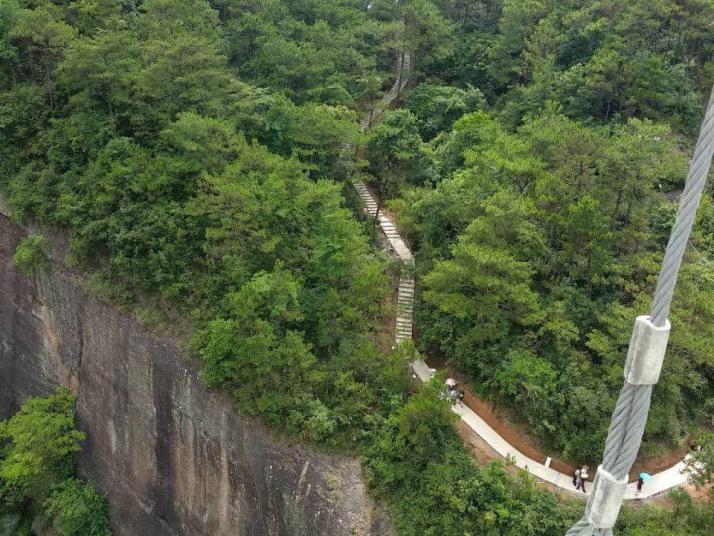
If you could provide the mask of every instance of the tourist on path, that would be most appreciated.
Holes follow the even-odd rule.
[[[580,490],[584,493],[586,492],[585,485],[585,481],[588,477],[587,466],[583,466],[583,467],[577,470],[575,475],[576,479],[576,490]]]

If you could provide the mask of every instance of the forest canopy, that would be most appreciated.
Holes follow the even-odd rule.
[[[622,368],[634,316],[646,314],[700,119],[714,78],[714,0],[162,0],[0,0],[0,189],[15,218],[69,231],[71,263],[86,274],[91,287],[122,306],[146,305],[141,318],[167,323],[167,309],[187,321],[188,348],[201,362],[204,383],[230,393],[241,412],[258,416],[283,433],[330,448],[360,453],[373,492],[391,505],[399,534],[553,535],[563,533],[581,510],[499,463],[481,467],[470,459],[454,431],[453,415],[432,383],[413,393],[406,366],[417,350],[443,360],[463,374],[481,396],[516,412],[545,448],[575,460],[598,461],[622,377]],[[673,331],[661,381],[654,393],[644,446],[648,453],[673,450],[714,417],[714,202],[711,188],[704,198],[671,313]],[[364,177],[382,197],[416,253],[418,339],[391,352],[378,343],[393,312],[389,304],[396,267],[380,249],[373,222],[360,215],[350,181]],[[626,510],[618,528],[629,534],[708,534],[713,504],[695,505],[685,493],[672,497],[672,509]],[[34,479],[3,486],[1,496],[40,504],[72,534],[66,506],[81,498],[91,509],[103,505],[90,488],[70,478],[65,455],[50,469],[62,472],[52,497],[38,496]],[[412,59],[409,88],[366,134],[359,130],[359,117],[392,86],[396,56],[405,50]],[[42,277],[49,264],[43,238],[33,234],[19,246],[14,262],[27,275]],[[0,427],[1,471],[10,463],[15,419]],[[82,439],[69,429],[71,398],[62,392],[55,397],[74,453]]]
[[[647,312],[698,125],[714,79],[711,60],[714,36],[704,21],[714,14],[714,2],[615,2],[509,1],[499,2],[434,2],[453,31],[451,52],[443,54],[406,97],[403,109],[387,112],[381,124],[369,133],[366,147],[370,174],[416,249],[420,296],[417,322],[422,350],[445,359],[468,376],[480,394],[506,407],[530,409],[520,413],[544,446],[579,460],[598,460],[622,380],[621,369],[634,318]],[[695,427],[714,419],[714,348],[711,343],[714,311],[707,296],[714,292],[710,227],[712,196],[706,195],[671,310],[672,335],[663,375],[654,395],[645,437],[645,450],[651,453],[681,445]]]
[[[405,362],[383,355],[369,336],[376,327],[388,287],[385,258],[370,248],[366,232],[347,207],[342,189],[353,165],[341,147],[358,142],[357,103],[376,97],[389,82],[398,47],[396,22],[367,15],[360,2],[196,1],[185,0],[30,2],[2,0],[0,63],[0,184],[18,220],[31,215],[45,225],[70,228],[72,258],[118,301],[130,304],[139,293],[152,295],[157,304],[167,299],[196,326],[191,346],[203,363],[203,377],[209,385],[229,389],[245,412],[258,414],[298,436],[335,445],[353,442],[369,413],[384,411],[406,391]],[[24,266],[33,258],[30,241],[15,256]]]

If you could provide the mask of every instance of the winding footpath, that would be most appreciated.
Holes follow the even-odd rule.
[[[377,220],[381,231],[386,238],[390,248],[408,268],[405,272],[409,273],[400,277],[398,291],[395,334],[395,347],[404,341],[412,338],[415,300],[415,282],[413,276],[414,256],[392,220],[386,215],[380,212],[380,201],[362,180],[355,180],[353,184],[364,206],[364,213]],[[459,402],[451,408],[460,418],[469,427],[500,455],[513,461],[516,466],[527,471],[539,479],[552,485],[557,489],[579,496],[587,496],[592,485],[586,487],[588,493],[575,490],[572,484],[572,475],[563,474],[549,467],[551,458],[541,461],[533,460],[517,450],[475,412],[465,404]],[[646,483],[641,493],[636,492],[636,481],[630,483],[625,496],[625,500],[646,499],[688,483],[688,475],[684,472],[685,464],[684,460],[674,466],[654,475]],[[383,112],[391,106],[408,84],[411,61],[410,53],[401,53],[397,62],[397,79],[390,90],[374,109],[364,116],[360,124],[361,131],[366,132],[379,120]],[[432,379],[437,370],[431,369],[423,360],[416,360],[411,365],[415,376],[424,382]]]

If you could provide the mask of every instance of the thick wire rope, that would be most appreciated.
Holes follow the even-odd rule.
[[[713,88],[697,142],[677,215],[668,244],[654,295],[650,317],[655,326],[662,327],[666,324],[680,268],[689,239],[714,154],[714,88]],[[606,442],[603,459],[603,469],[620,479],[628,475],[637,455],[647,420],[653,385],[633,385],[625,382],[614,411]],[[613,534],[612,529],[598,529],[583,518],[567,532],[565,536],[609,536]]]

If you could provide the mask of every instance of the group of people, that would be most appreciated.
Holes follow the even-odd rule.
[[[585,493],[586,491],[585,486],[585,482],[588,477],[588,465],[584,465],[574,471],[573,480],[573,484],[577,490],[580,490]],[[648,474],[644,473],[641,473],[638,479],[637,484],[637,494],[641,493],[646,478],[650,478]]]
[[[465,394],[463,389],[457,389],[457,382],[451,378],[446,381],[447,392],[447,396],[451,403],[454,404],[459,401],[463,400]]]
[[[457,383],[455,379],[450,378],[445,381],[447,399],[453,404],[455,404],[459,401],[463,400],[465,394],[463,389],[457,388]],[[576,489],[586,493],[585,482],[588,478],[588,471],[589,467],[586,464],[576,469],[573,475],[573,484]],[[637,484],[637,492],[640,493],[642,489],[645,480],[642,476],[650,478],[648,474],[640,474]]]

